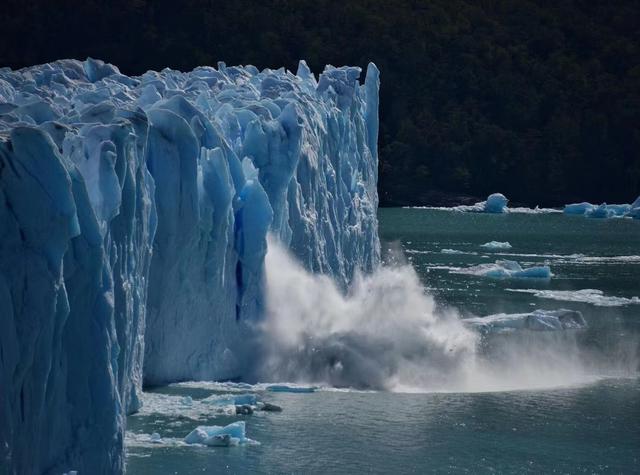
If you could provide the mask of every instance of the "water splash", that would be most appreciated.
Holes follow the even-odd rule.
[[[542,335],[526,332],[485,338],[464,325],[457,310],[439,307],[423,286],[415,270],[397,255],[371,275],[358,275],[346,294],[337,287],[329,276],[309,273],[280,244],[271,238],[266,259],[267,316],[259,327],[259,340],[263,355],[255,378],[264,381],[291,381],[310,384],[409,392],[454,391],[491,391],[541,388],[589,383],[603,374],[594,372],[596,358],[581,349],[575,332],[565,331]]]

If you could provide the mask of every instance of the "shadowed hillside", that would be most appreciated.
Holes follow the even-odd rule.
[[[640,2],[628,0],[597,1],[561,0],[464,1],[460,0],[409,1],[367,0],[232,1],[188,0],[183,2],[140,0],[115,1],[5,0],[0,38],[0,66],[20,67],[67,57],[97,57],[118,65],[123,72],[133,74],[167,66],[184,70],[222,60],[230,64],[253,64],[261,68],[285,66],[295,71],[298,59],[305,58],[316,72],[326,63],[365,65],[373,59],[382,71],[379,187],[382,204],[416,204],[455,201],[462,195],[482,196],[499,190],[515,201],[530,204],[553,205],[575,200],[630,202],[640,190]]]

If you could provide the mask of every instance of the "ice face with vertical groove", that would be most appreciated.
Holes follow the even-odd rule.
[[[253,364],[249,330],[264,308],[263,271],[268,231],[289,247],[308,270],[330,275],[344,290],[358,270],[370,271],[379,264],[376,205],[379,72],[371,63],[361,85],[359,67],[328,67],[317,79],[302,60],[295,75],[283,69],[258,71],[255,67],[200,67],[187,74],[167,69],[134,77],[123,76],[116,67],[90,58],[84,62],[65,60],[20,70],[0,69],[0,436],[0,466],[19,474],[60,473],[71,470],[95,474],[123,472],[124,415],[137,409],[143,379],[151,385],[188,379],[222,379],[240,377]]]

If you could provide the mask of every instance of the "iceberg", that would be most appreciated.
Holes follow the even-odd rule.
[[[640,297],[636,296],[630,297],[624,297],[605,295],[603,291],[596,289],[564,290],[549,290],[527,289],[506,289],[507,291],[525,293],[529,293],[539,298],[570,302],[575,302],[591,304],[595,306],[608,307],[622,306],[640,304]]]
[[[501,214],[503,213],[526,214],[549,214],[560,213],[563,211],[555,208],[540,208],[537,204],[534,208],[522,207],[507,207],[508,199],[502,193],[493,193],[484,201],[477,202],[472,205],[460,205],[451,207],[435,206],[406,206],[402,208],[411,209],[425,209],[443,211],[487,213]],[[584,210],[577,213],[583,214]]]
[[[580,202],[582,203],[577,203],[565,205],[563,212],[570,215],[584,215],[588,212],[592,211],[594,207],[591,203],[585,202]]]
[[[201,403],[208,404],[223,406],[227,405],[238,406],[248,405],[252,406],[256,406],[258,402],[256,394],[242,394],[238,395],[216,395],[210,396],[202,400]]]
[[[508,242],[491,241],[481,245],[479,246],[488,250],[507,250],[512,248],[512,245]]]
[[[563,309],[557,310],[536,310],[530,313],[508,314],[497,314],[484,317],[476,317],[464,319],[464,323],[484,333],[503,332],[518,330],[545,331],[554,331],[586,328],[587,324],[582,315],[579,311]]]
[[[517,278],[550,279],[553,275],[549,266],[547,265],[524,268],[516,261],[504,260],[498,260],[493,264],[482,264],[462,269],[455,270],[456,273],[473,275],[498,279]]]
[[[484,203],[483,207],[485,212],[490,213],[503,213],[507,212],[507,206],[508,200],[503,194],[499,193],[492,193],[487,199]]]
[[[140,409],[141,386],[191,380],[239,378],[252,364],[251,329],[264,311],[263,271],[268,232],[274,235],[310,271],[328,275],[344,290],[358,271],[371,272],[380,262],[376,208],[379,71],[370,63],[362,84],[360,67],[327,67],[317,78],[302,60],[296,73],[245,66],[199,67],[188,73],[166,69],[132,78],[100,60],[63,60],[19,70],[0,69],[0,306],[0,461],[13,473],[122,473],[125,415]]]
[[[199,444],[209,446],[214,446],[223,447],[234,446],[254,442],[245,435],[245,421],[238,421],[225,426],[198,426],[184,438],[185,443],[190,444]]]
[[[618,217],[634,217],[638,215],[638,211],[633,211],[640,209],[640,197],[632,204],[609,204],[603,203],[599,205],[595,205],[587,202],[577,203],[565,205],[563,212],[570,215],[580,215],[591,218],[604,219]]]
[[[474,212],[500,214],[509,212],[509,208],[507,206],[508,200],[502,193],[494,193],[489,195],[485,201],[478,202],[473,205],[461,205],[450,208],[437,207],[433,208],[425,207],[428,209],[433,209],[450,210],[465,212]]]

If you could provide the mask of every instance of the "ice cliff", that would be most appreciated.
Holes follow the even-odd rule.
[[[122,472],[125,413],[138,409],[141,383],[156,384],[187,379],[217,379],[238,377],[253,364],[249,330],[264,309],[263,270],[268,232],[278,237],[309,270],[330,275],[344,289],[358,270],[371,271],[379,262],[376,212],[377,202],[378,69],[370,63],[363,85],[358,67],[328,68],[317,79],[302,61],[295,75],[283,69],[258,71],[255,67],[202,67],[186,74],[168,69],[128,78],[110,64],[90,59],[84,62],[65,60],[15,71],[0,68],[0,474],[58,474],[70,470],[94,474]]]

